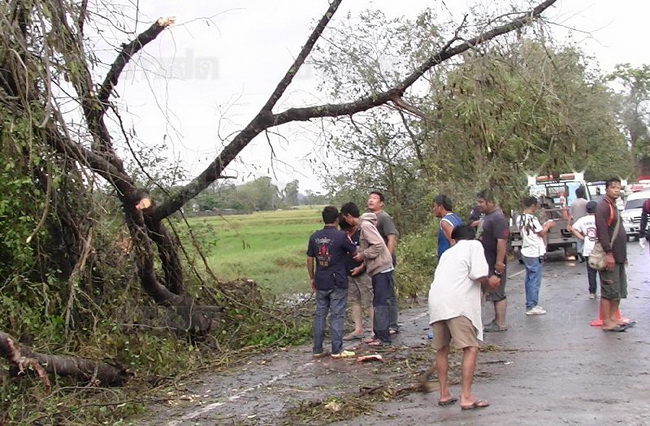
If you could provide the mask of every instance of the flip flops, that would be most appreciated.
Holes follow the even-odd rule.
[[[444,401],[440,400],[438,401],[438,405],[441,406],[447,406],[452,405],[458,401],[458,398],[456,397],[452,397],[449,399]]]
[[[618,325],[616,326],[608,329],[604,328],[602,330],[606,332],[624,332],[630,326],[628,325]]]
[[[389,347],[390,345],[390,343],[385,342],[379,339],[375,339],[373,340],[364,342],[369,346],[380,347],[385,347],[383,346]]]
[[[342,352],[334,354],[331,354],[331,358],[336,359],[348,358],[355,357],[356,355],[356,353],[352,351],[344,350]]]
[[[466,406],[461,405],[461,409],[464,410],[470,410],[482,408],[485,408],[489,406],[489,402],[486,400],[478,399],[475,401],[470,405],[464,405]]]
[[[359,335],[353,333],[349,333],[342,338],[343,341],[348,341],[359,340],[363,339],[364,335],[363,334]]]

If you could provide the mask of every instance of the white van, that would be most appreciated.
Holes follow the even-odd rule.
[[[647,199],[650,199],[650,190],[645,190],[633,193],[628,196],[625,202],[624,209],[621,215],[623,222],[622,222],[628,238],[633,237],[635,240],[639,238],[639,230],[641,219],[642,206]]]

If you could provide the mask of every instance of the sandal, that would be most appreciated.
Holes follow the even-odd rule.
[[[486,400],[478,399],[469,405],[461,405],[461,409],[464,410],[471,410],[481,408],[485,408],[489,406],[490,405],[488,401]]]
[[[440,400],[438,400],[438,405],[441,406],[448,406],[453,404],[458,401],[458,398],[456,397],[450,397],[450,398],[444,401]]]
[[[342,338],[343,341],[348,341],[359,340],[363,339],[364,335],[363,334],[359,335],[353,333],[349,333]]]
[[[385,342],[379,339],[374,339],[370,341],[366,341],[365,343],[370,346],[374,346],[378,347],[385,346],[390,346],[390,343]]]

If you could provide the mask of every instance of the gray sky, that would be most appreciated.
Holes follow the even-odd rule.
[[[176,16],[176,24],[149,45],[125,75],[118,89],[123,105],[128,105],[127,122],[134,127],[140,139],[150,144],[166,141],[169,155],[182,161],[193,177],[214,159],[229,136],[246,125],[259,109],[293,61],[314,25],[328,6],[327,0],[220,0],[196,0],[183,2],[167,0],[140,0],[139,32],[148,27],[153,20],[162,16]],[[569,37],[568,28],[574,28],[571,38],[596,57],[604,71],[611,71],[616,63],[629,62],[636,66],[650,63],[650,51],[641,44],[649,38],[644,20],[650,10],[648,3],[642,0],[561,0],[544,16],[557,24],[552,27],[556,37]],[[283,126],[275,130],[282,136],[271,139],[277,160],[271,169],[269,144],[263,134],[244,150],[241,160],[227,170],[242,182],[267,174],[279,183],[280,188],[294,178],[301,181],[300,190],[320,190],[320,184],[313,174],[313,160],[323,160],[323,155],[313,147],[318,135],[318,127],[300,124]],[[347,0],[336,15],[343,18],[348,11],[357,12],[362,8],[378,8],[391,17],[403,16],[414,17],[426,6],[437,7],[460,20],[470,4],[488,7],[497,2],[484,1],[395,0]],[[277,106],[276,111],[292,106],[320,103],[327,99],[316,90],[317,80],[310,69],[306,67]],[[159,76],[143,70],[158,70]]]

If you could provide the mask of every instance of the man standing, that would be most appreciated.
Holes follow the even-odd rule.
[[[451,235],[454,228],[464,223],[461,217],[457,214],[453,212],[451,200],[445,195],[437,195],[434,199],[432,209],[434,216],[441,219],[438,234],[438,243],[437,248],[438,262],[444,252],[451,247],[452,239]]]
[[[384,211],[385,205],[385,197],[380,191],[371,191],[368,197],[367,204],[368,210],[377,216],[377,222],[376,227],[384,241],[392,257],[394,267],[396,264],[396,255],[395,251],[397,243],[397,237],[398,233],[394,224],[392,217]],[[389,328],[390,334],[395,334],[399,332],[398,317],[398,307],[395,303],[390,309]]]
[[[588,201],[585,198],[585,189],[583,186],[579,186],[575,191],[576,198],[573,202],[570,207],[570,211],[567,229],[571,230],[573,224],[577,222],[581,218],[587,216],[587,212],[586,207]],[[582,254],[584,250],[583,248],[584,240],[578,239],[577,245],[578,259],[580,263],[585,262],[585,258]]]
[[[627,241],[625,229],[620,224],[621,219],[615,202],[620,197],[621,181],[617,178],[611,178],[606,181],[605,196],[599,201],[596,210],[595,219],[598,238],[606,254],[606,269],[600,272],[601,284],[601,309],[603,320],[602,330],[616,332],[625,330],[627,325],[618,323],[617,316],[621,298],[627,298],[627,280],[625,268],[625,263],[627,259],[626,246]]]
[[[506,317],[507,302],[505,290],[506,280],[506,252],[507,242],[509,235],[509,226],[504,214],[500,208],[496,205],[492,191],[488,190],[484,190],[477,194],[477,202],[480,211],[485,214],[482,223],[482,231],[479,239],[484,248],[486,258],[490,271],[501,278],[499,287],[487,293],[486,300],[493,302],[495,315],[493,321],[484,328],[484,332],[495,332],[506,331],[508,328],[505,321]]]
[[[517,225],[520,229],[522,237],[522,243],[521,254],[526,269],[525,284],[526,308],[526,315],[543,315],[547,313],[542,307],[538,305],[539,293],[541,285],[542,275],[543,256],[546,252],[545,242],[543,238],[556,223],[552,220],[547,220],[542,226],[535,214],[538,207],[537,197],[525,197],[523,202],[524,206],[523,214],[519,216]]]
[[[375,225],[377,219],[375,213],[366,213],[361,216],[358,207],[352,202],[342,205],[341,212],[350,225],[359,226],[360,232],[359,249],[354,257],[355,260],[364,262],[367,274],[371,277],[373,288],[373,305],[374,313],[373,324],[374,338],[365,342],[372,346],[391,345],[389,327],[390,307],[396,304],[394,292],[393,265],[391,255]]]
[[[316,310],[314,318],[313,335],[313,357],[319,357],[324,356],[323,345],[327,314],[330,313],[330,329],[332,350],[331,354],[332,358],[341,358],[355,356],[354,352],[343,350],[343,334],[348,285],[345,260],[348,255],[355,253],[356,247],[349,239],[346,234],[336,228],[336,223],[339,213],[335,206],[326,206],[322,212],[322,218],[325,225],[323,229],[316,232],[310,236],[307,250],[307,268],[310,280],[311,291],[316,294]]]
[[[437,351],[436,366],[440,390],[438,405],[447,406],[459,400],[451,395],[448,385],[448,365],[449,347],[452,337],[456,348],[464,350],[461,366],[461,389],[460,406],[464,410],[489,407],[488,401],[477,398],[471,393],[471,389],[479,346],[479,341],[483,340],[483,328],[481,318],[481,284],[491,288],[499,287],[500,278],[490,273],[482,245],[474,239],[475,234],[472,226],[460,225],[453,230],[452,237],[455,243],[439,261],[429,293],[429,313],[433,336],[433,346]]]
[[[366,310],[370,326],[372,328],[373,320],[373,309],[372,305],[373,295],[372,281],[366,272],[364,263],[355,261],[350,255],[346,259],[346,268],[348,275],[348,302],[351,308],[351,312],[355,327],[353,331],[343,337],[343,341],[348,341],[363,338],[364,332],[362,310]],[[358,226],[353,226],[348,223],[342,213],[338,220],[340,229],[345,232],[354,244],[358,247],[360,238],[360,231]]]

